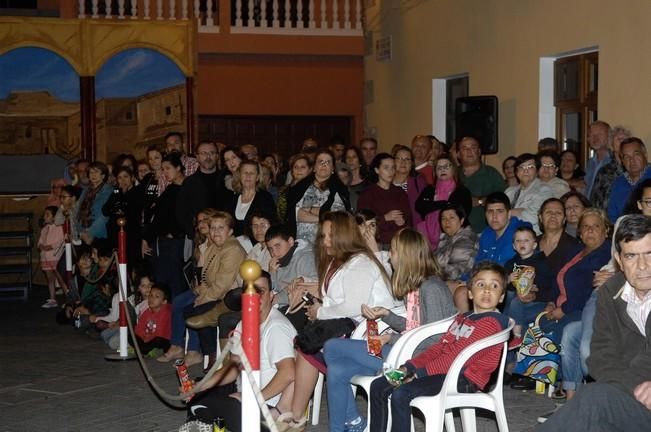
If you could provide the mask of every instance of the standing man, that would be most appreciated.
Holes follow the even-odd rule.
[[[370,167],[375,156],[376,156],[377,152],[378,143],[376,139],[371,137],[365,137],[360,140],[359,146],[363,156],[365,165],[368,167]]]
[[[469,217],[469,220],[473,229],[477,233],[481,233],[485,226],[484,206],[486,197],[493,192],[502,192],[505,188],[504,180],[500,174],[495,168],[486,165],[481,162],[481,148],[478,140],[472,137],[464,137],[459,142],[457,146],[458,157],[461,167],[461,181],[470,191],[472,195],[472,203],[473,207]]]
[[[180,132],[173,131],[165,135],[165,145],[167,153],[178,152],[182,154],[181,161],[185,169],[185,177],[189,176],[195,173],[199,166],[197,160],[193,157],[186,155],[184,149],[185,148],[183,136]]]
[[[411,147],[414,158],[414,167],[417,172],[424,176],[428,184],[434,184],[434,176],[433,167],[430,162],[430,158],[432,153],[433,145],[432,141],[429,136],[421,135],[416,135],[412,140]]]
[[[608,203],[608,215],[611,221],[616,221],[618,217],[622,215],[624,209],[631,194],[635,187],[639,182],[651,177],[651,170],[648,165],[646,148],[642,140],[636,137],[630,137],[621,142],[620,155],[625,172],[616,178],[612,186]]]
[[[343,163],[344,155],[346,146],[342,137],[340,136],[332,136],[330,144],[329,149],[333,154],[336,162]]]
[[[584,181],[586,185],[584,195],[592,201],[592,193],[594,184],[598,171],[604,166],[609,163],[611,159],[610,144],[609,139],[611,136],[611,129],[608,123],[601,121],[596,121],[589,126],[588,138],[588,143],[595,153],[593,157],[588,160]]]
[[[596,381],[580,388],[576,395],[536,430],[540,432],[565,430],[577,432],[648,431],[651,424],[651,323],[648,316],[651,309],[651,217],[639,214],[626,216],[618,222],[613,243],[613,257],[622,271],[609,279],[603,286],[599,288],[590,355],[587,361],[590,374]]]
[[[613,184],[616,178],[624,173],[623,167],[621,161],[620,155],[621,149],[621,144],[623,140],[632,136],[630,131],[620,126],[615,126],[612,130],[613,135],[612,140],[613,153],[612,154],[613,158],[599,170],[594,181],[591,200],[593,207],[607,210],[610,193]]]
[[[205,202],[207,207],[219,210],[225,210],[226,206],[229,201],[226,195],[229,191],[225,188],[223,175],[222,177],[217,169],[218,152],[216,144],[210,141],[204,141],[199,144],[196,151],[199,168],[192,176],[187,177],[185,181],[186,187],[192,190],[192,196],[199,197],[203,197],[202,202]]]

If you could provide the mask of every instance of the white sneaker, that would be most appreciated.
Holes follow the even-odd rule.
[[[551,411],[542,415],[537,418],[537,422],[540,424],[544,423],[557,411],[564,405],[562,404],[556,404],[556,407]]]
[[[41,307],[45,309],[56,308],[58,307],[58,305],[57,301],[52,299],[48,299]]]

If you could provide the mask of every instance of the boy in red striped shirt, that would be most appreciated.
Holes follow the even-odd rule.
[[[420,354],[401,366],[400,370],[406,374],[402,385],[396,387],[384,377],[380,377],[372,383],[370,394],[371,411],[370,432],[385,432],[387,423],[388,409],[387,399],[391,395],[390,406],[392,417],[392,432],[401,432],[410,430],[410,401],[417,397],[435,395],[440,392],[448,370],[459,353],[474,342],[504,330],[508,325],[508,316],[501,314],[497,309],[498,304],[503,302],[508,276],[503,267],[494,263],[485,261],[480,263],[473,269],[468,295],[473,304],[473,310],[462,314],[458,314],[448,330],[439,341]],[[502,350],[501,344],[481,351],[470,358],[466,364],[459,378],[458,387],[459,392],[475,392],[480,389],[484,389],[499,363]]]

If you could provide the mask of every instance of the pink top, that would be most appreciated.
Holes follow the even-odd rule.
[[[58,262],[62,255],[64,250],[64,237],[63,226],[59,225],[49,224],[43,227],[40,234],[38,245],[52,246],[52,249],[48,250],[41,250],[40,253],[41,261],[53,261]]]

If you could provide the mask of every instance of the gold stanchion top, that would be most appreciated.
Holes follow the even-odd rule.
[[[119,227],[120,227],[120,230],[123,230],[127,223],[126,218],[122,217],[120,218],[118,218],[116,222]]]
[[[240,269],[239,271],[240,275],[246,284],[246,288],[245,292],[252,294],[256,292],[253,284],[261,275],[262,271],[260,265],[256,261],[252,260],[246,260],[240,265]]]

